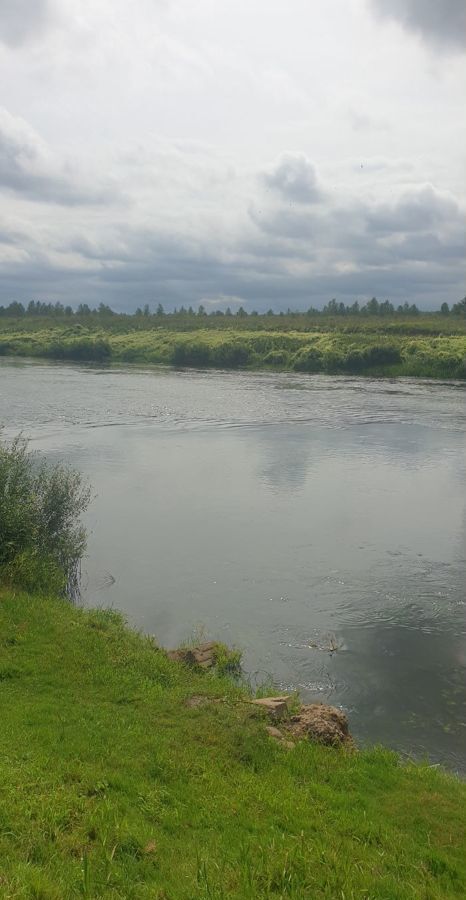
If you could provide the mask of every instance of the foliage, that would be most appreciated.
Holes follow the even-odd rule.
[[[249,313],[242,305],[233,314],[231,309],[212,309],[209,313],[202,303],[195,312],[191,305],[187,310],[184,306],[167,313],[162,304],[158,303],[155,312],[147,303],[142,310],[139,306],[134,313],[117,313],[108,306],[102,303],[96,308],[90,308],[87,303],[80,303],[76,309],[58,302],[30,301],[26,307],[21,302],[13,301],[6,307],[0,305],[0,318],[38,319],[37,317],[56,319],[93,319],[108,323],[108,321],[149,319],[190,320],[210,318],[267,319],[278,315],[280,319],[306,317],[318,318],[337,317],[377,317],[381,318],[416,317],[423,315],[448,315],[450,311],[449,305],[443,301],[438,312],[428,314],[424,313],[414,304],[406,302],[395,307],[388,299],[380,302],[374,297],[362,304],[357,300],[350,305],[332,298],[321,310],[311,306],[306,312],[287,310],[286,314],[281,310],[277,315],[272,308],[263,315],[254,310]],[[466,314],[466,297],[452,306],[452,314]]]
[[[89,489],[84,485],[80,474],[58,465],[52,465],[40,460],[28,450],[27,441],[19,435],[10,443],[0,443],[0,573],[11,582],[30,590],[74,593],[78,586],[78,567],[86,545],[85,532],[79,521],[79,516],[87,507],[90,497]]]
[[[466,896],[466,854],[465,784],[426,765],[403,764],[395,754],[379,748],[353,754],[303,742],[289,752],[267,736],[263,715],[248,703],[248,695],[230,679],[193,671],[172,662],[152,641],[126,629],[119,615],[104,610],[88,612],[61,601],[0,592],[0,676],[2,680],[2,727],[0,731],[0,821],[1,895],[4,900],[70,900],[81,897],[115,900],[208,900],[223,898],[235,900],[294,900],[344,897],[447,900]],[[192,696],[203,697],[203,704],[189,705]]]
[[[3,321],[0,337],[0,354],[92,362],[100,364],[113,363],[161,364],[181,367],[271,369],[320,373],[345,373],[365,375],[413,376],[462,379],[466,377],[466,316],[453,314],[407,318],[368,316],[323,317],[313,323],[305,317],[265,316],[204,316],[200,318],[185,313],[183,318],[162,314],[153,317],[141,315],[144,326],[134,326],[134,317],[111,316],[104,327],[99,319],[96,325],[91,315],[64,325],[54,321],[47,325],[38,317],[26,317],[21,324],[16,320],[14,329]],[[151,320],[164,324],[155,327]]]
[[[240,676],[242,669],[242,653],[240,649],[236,648],[231,648],[221,642],[216,642],[214,650],[215,667],[219,675],[225,675]]]

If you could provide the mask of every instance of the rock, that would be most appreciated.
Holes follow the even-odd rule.
[[[212,642],[206,642],[192,649],[196,664],[203,668],[211,668],[215,663],[215,642],[211,641]]]
[[[322,704],[313,704],[308,706],[302,706],[299,713],[291,718],[288,729],[291,735],[300,738],[306,737],[311,740],[330,746],[354,746],[353,739],[349,733],[347,716],[342,711],[335,707]]]
[[[272,719],[282,719],[288,715],[288,703],[290,698],[287,696],[282,696],[280,697],[271,697],[256,699],[250,702],[255,705],[265,710]]]
[[[205,669],[209,668],[215,665],[215,642],[210,641],[191,648],[181,648],[167,651],[167,655],[171,660],[191,666],[198,666]]]
[[[283,735],[281,731],[277,728],[273,726],[268,726],[267,725],[266,730],[270,737],[271,737],[280,741],[284,740],[283,739]]]
[[[204,695],[195,695],[186,699],[185,704],[188,708],[196,708],[204,706],[212,702],[212,699]]]

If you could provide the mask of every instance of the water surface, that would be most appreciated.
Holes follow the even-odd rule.
[[[430,759],[466,772],[466,385],[412,380],[377,380],[295,375],[97,368],[3,360],[0,364],[0,419],[8,436],[23,428],[35,448],[77,467],[90,479],[96,494],[86,520],[91,534],[83,578],[85,603],[123,608],[131,622],[173,647],[197,628],[244,649],[246,668],[256,680],[271,677],[284,689],[298,688],[305,700],[326,700],[349,711],[352,730],[361,742],[382,742],[413,756],[429,755]]]

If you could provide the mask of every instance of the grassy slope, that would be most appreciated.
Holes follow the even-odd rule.
[[[381,749],[353,755],[303,743],[288,753],[267,736],[261,715],[239,699],[241,693],[230,682],[205,674],[195,674],[168,660],[151,642],[125,629],[115,613],[83,612],[63,602],[4,593],[0,593],[0,693],[3,707],[0,734],[0,897],[5,898],[107,897],[176,900],[211,898],[386,898],[464,898],[466,894],[466,786],[425,766],[401,766],[395,755]],[[185,699],[197,693],[222,698],[223,702],[189,709]]]
[[[455,322],[427,316],[414,321],[357,319],[325,320],[313,323],[304,317],[287,319],[284,325],[278,317],[257,318],[260,327],[256,327],[253,316],[246,320],[204,319],[183,322],[159,325],[156,318],[147,323],[143,320],[104,323],[97,321],[62,323],[33,321],[0,323],[0,354],[65,359],[161,364],[227,368],[260,368],[296,371],[452,378],[466,378],[466,319],[457,316]]]

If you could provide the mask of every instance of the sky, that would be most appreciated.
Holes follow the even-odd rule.
[[[70,304],[102,302],[121,312],[162,303],[166,310],[182,306],[257,310],[320,307],[334,297],[346,303],[376,297],[429,309],[465,296],[465,148],[466,4],[459,0],[248,0],[0,0],[0,304],[33,299]]]

